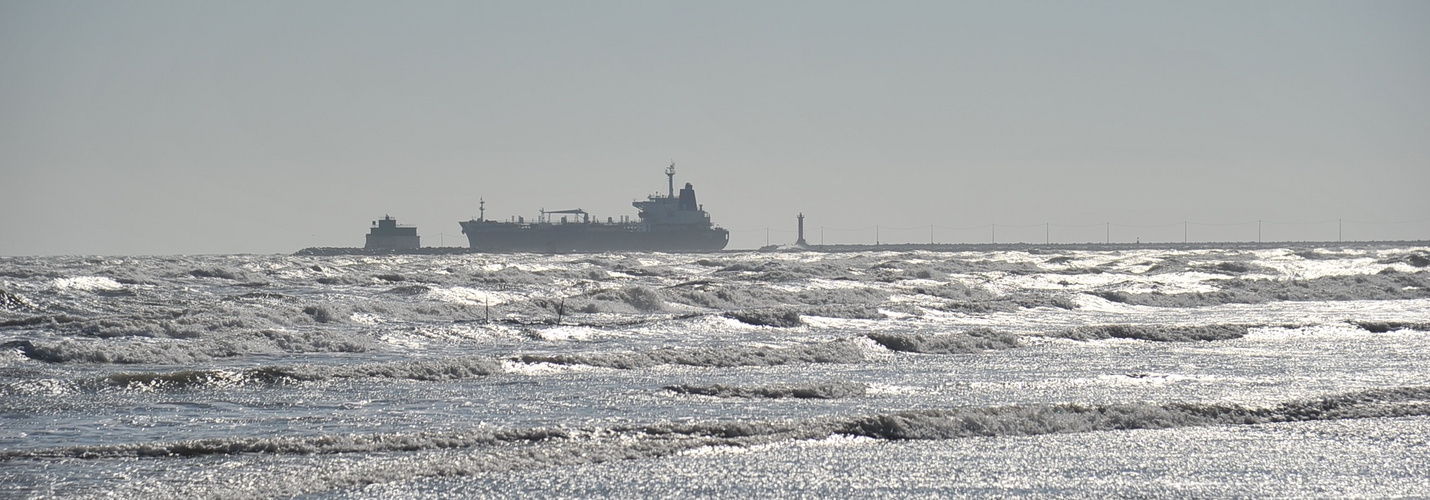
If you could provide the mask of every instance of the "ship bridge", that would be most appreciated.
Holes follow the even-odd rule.
[[[417,228],[410,226],[399,226],[396,220],[389,215],[385,215],[382,219],[373,222],[373,226],[366,238],[365,249],[400,250],[416,249],[420,247],[420,239],[417,233]]]
[[[653,229],[675,227],[709,229],[711,225],[709,216],[698,203],[692,184],[686,183],[677,196],[674,189],[673,177],[675,172],[674,162],[666,170],[668,181],[668,192],[665,196],[655,195],[649,196],[646,201],[636,201],[631,204],[639,210],[639,216],[643,223],[647,224]]]

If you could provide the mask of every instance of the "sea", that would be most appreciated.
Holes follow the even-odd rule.
[[[249,255],[0,258],[0,498],[758,498],[762,497],[1317,498],[1430,497],[1430,246],[1326,243],[1247,248],[1024,249],[1020,250],[660,253],[325,256]]]

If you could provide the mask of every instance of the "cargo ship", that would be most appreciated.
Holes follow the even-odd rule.
[[[638,209],[637,220],[607,218],[604,222],[592,219],[589,213],[581,209],[541,211],[536,220],[530,223],[520,216],[503,222],[485,219],[485,200],[479,201],[480,217],[459,223],[473,252],[522,252],[555,253],[621,251],[668,251],[685,252],[718,251],[728,244],[728,231],[713,224],[709,215],[697,201],[693,186],[688,182],[677,194],[674,188],[675,165],[673,161],[665,172],[668,179],[668,191],[664,196],[657,194],[631,204]]]

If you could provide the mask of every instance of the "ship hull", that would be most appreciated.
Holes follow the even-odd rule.
[[[645,230],[642,226],[626,224],[531,224],[503,223],[487,221],[466,221],[460,223],[473,251],[486,252],[580,253],[591,252],[630,251],[695,252],[722,250],[728,243],[728,231],[718,228],[656,228]]]

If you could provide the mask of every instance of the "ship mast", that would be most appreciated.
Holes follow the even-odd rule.
[[[673,188],[673,177],[675,173],[675,164],[673,160],[669,166],[666,170],[666,174],[668,178],[668,198],[675,198]]]

